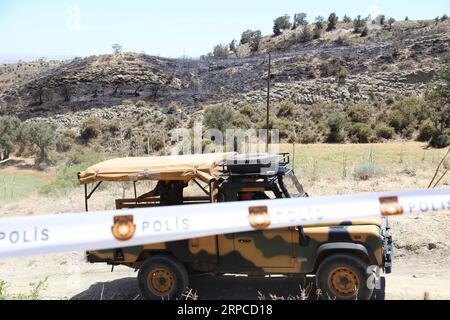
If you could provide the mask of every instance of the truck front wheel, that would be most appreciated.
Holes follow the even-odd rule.
[[[368,287],[368,280],[370,276],[367,272],[369,265],[361,259],[351,254],[334,254],[324,259],[321,263],[316,274],[316,283],[318,288],[320,289],[322,298],[326,299],[349,300],[369,300],[373,294],[373,290]]]
[[[145,300],[150,300],[175,299],[180,297],[188,285],[188,275],[184,266],[178,261],[170,256],[164,255],[157,255],[145,261],[141,267],[138,274],[138,283],[141,294]]]

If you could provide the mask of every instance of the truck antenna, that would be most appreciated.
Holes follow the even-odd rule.
[[[269,52],[268,57],[268,70],[267,89],[267,99],[266,118],[266,128],[267,132],[266,139],[266,152],[269,153],[269,137],[270,131],[269,127],[270,119],[270,100],[271,80],[271,55]]]

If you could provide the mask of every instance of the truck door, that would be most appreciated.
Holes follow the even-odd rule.
[[[255,267],[262,268],[295,268],[294,249],[295,240],[298,239],[298,233],[292,228],[282,228],[284,229],[256,231],[219,236],[219,249],[221,264],[229,269],[250,269]],[[234,201],[245,200],[239,193],[255,193],[262,196],[260,199],[273,199],[282,197],[281,191],[277,190],[271,185],[262,185],[255,182],[247,181],[244,183],[241,181],[235,185],[233,183],[223,184],[221,192],[225,201]]]
[[[270,267],[281,268],[294,267],[293,250],[294,245],[293,230],[290,228],[282,228],[284,229],[259,231],[235,234],[233,235],[234,253],[234,261],[238,267]]]

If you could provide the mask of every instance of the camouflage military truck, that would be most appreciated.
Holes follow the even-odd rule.
[[[87,252],[87,260],[92,263],[106,263],[113,266],[122,265],[138,269],[138,284],[143,297],[147,299],[177,298],[188,285],[190,275],[201,273],[211,273],[217,275],[233,273],[255,276],[276,275],[296,276],[315,275],[317,286],[325,299],[370,299],[374,288],[368,284],[373,271],[377,267],[389,273],[391,269],[392,240],[387,222],[380,219],[358,221],[338,221],[334,223],[213,236],[173,242],[145,245],[136,247]],[[308,197],[289,165],[289,155],[255,155],[252,161],[242,161],[242,155],[228,154],[209,154],[190,156],[116,159],[101,163],[79,174],[80,183],[85,186],[86,211],[88,208],[88,200],[103,181],[133,181],[135,188],[134,198],[116,200],[117,209],[136,208],[177,204],[206,203],[301,197]],[[135,184],[143,180],[159,181],[155,189],[138,198]],[[182,197],[177,200],[163,195],[170,192],[172,184],[180,186],[172,197]],[[201,195],[192,195],[195,186],[200,191]],[[88,193],[88,184],[95,184],[93,190]]]

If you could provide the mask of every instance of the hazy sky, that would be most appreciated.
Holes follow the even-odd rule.
[[[271,32],[274,18],[285,13],[292,15],[298,12],[306,12],[310,21],[319,15],[327,16],[334,11],[341,17],[345,14],[352,16],[382,13],[403,20],[407,15],[412,19],[429,19],[445,13],[450,14],[450,0],[316,0],[312,1],[292,0],[229,0],[225,1],[207,0],[178,0],[148,1],[130,0],[124,1],[102,0],[0,0],[0,54],[44,56],[60,55],[81,56],[111,52],[111,44],[120,43],[126,51],[145,52],[149,54],[172,57],[191,56],[199,56],[210,51],[215,44],[228,42],[235,38],[239,40],[242,32],[247,29],[261,29],[265,35]]]

